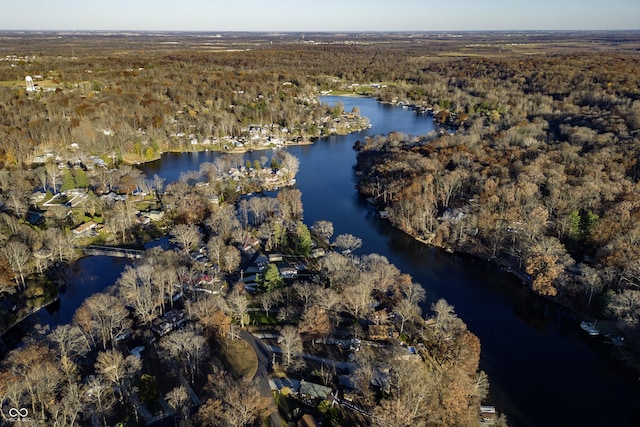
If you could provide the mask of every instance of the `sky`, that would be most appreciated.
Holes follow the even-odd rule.
[[[101,0],[30,0],[26,2],[8,1],[0,9],[0,30],[65,30],[82,31],[86,30],[143,31],[249,31],[264,32],[333,31],[454,31],[519,30],[640,30],[640,0],[373,0]]]

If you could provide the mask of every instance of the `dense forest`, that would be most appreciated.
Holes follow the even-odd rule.
[[[423,93],[418,99],[440,104],[435,109],[435,120],[456,126],[456,132],[438,135],[413,136],[394,134],[368,139],[358,146],[359,190],[386,211],[393,224],[428,243],[469,253],[494,261],[515,271],[536,291],[597,315],[615,318],[619,331],[637,341],[640,302],[638,252],[639,214],[640,103],[638,57],[582,53],[535,58],[468,59],[425,67],[412,80],[417,83],[434,74],[447,81],[439,88],[429,83],[415,87]],[[406,94],[415,103],[416,95]]]
[[[480,343],[445,300],[433,301],[430,314],[420,312],[425,290],[379,255],[356,255],[361,239],[348,234],[334,237],[332,223],[304,224],[300,192],[294,186],[299,161],[283,150],[249,163],[231,152],[170,184],[157,177],[145,177],[133,164],[157,158],[166,151],[244,151],[312,141],[314,137],[363,129],[368,123],[359,113],[317,103],[320,93],[365,95],[432,115],[441,130],[431,135],[389,134],[358,143],[358,187],[394,225],[427,243],[489,259],[516,273],[535,291],[593,315],[613,318],[611,330],[638,344],[640,296],[640,206],[639,202],[640,42],[636,33],[566,34],[470,34],[456,38],[433,34],[305,35],[107,34],[6,34],[0,47],[0,315],[2,331],[57,297],[61,269],[75,261],[88,244],[121,245],[139,249],[152,238],[168,235],[172,250],[149,249],[112,286],[84,301],[69,325],[35,329],[5,355],[0,368],[0,417],[9,422],[9,408],[28,407],[30,417],[51,425],[141,424],[168,410],[181,425],[256,425],[277,407],[290,423],[300,418],[300,407],[332,425],[476,425],[489,384],[478,369]],[[285,394],[275,401],[229,362],[241,334],[249,330],[273,336],[275,375],[310,379],[339,391],[340,410],[327,401],[315,406]],[[264,256],[301,258],[308,279],[292,280],[289,266],[266,261],[255,273],[256,284],[247,287],[244,268],[253,261],[257,246]],[[333,363],[337,361],[353,368],[345,386]],[[357,350],[330,347],[346,336]],[[331,359],[329,364],[310,362],[302,354]],[[32,76],[36,88],[27,90],[25,76]],[[271,197],[249,196],[264,191],[277,193]]]

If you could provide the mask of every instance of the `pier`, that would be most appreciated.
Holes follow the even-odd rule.
[[[140,258],[144,252],[143,250],[134,249],[118,247],[99,246],[95,245],[90,245],[83,248],[85,255],[98,255],[116,257],[136,259],[134,258]]]

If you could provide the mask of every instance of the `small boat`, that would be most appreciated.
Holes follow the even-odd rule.
[[[618,347],[624,346],[624,337],[622,336],[613,336],[609,334],[606,335],[607,340],[604,342],[607,344],[611,344]]]
[[[599,331],[596,327],[596,323],[597,321],[592,322],[582,321],[580,325],[580,327],[590,335],[595,336],[599,335]]]

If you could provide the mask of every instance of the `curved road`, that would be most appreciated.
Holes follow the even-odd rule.
[[[269,385],[268,376],[268,372],[271,363],[272,353],[263,342],[245,330],[241,330],[239,334],[241,338],[247,342],[254,350],[258,359],[258,368],[256,373],[261,393],[265,396],[267,396],[272,399],[273,397]],[[283,427],[282,421],[280,417],[277,409],[270,414],[270,420],[272,427]]]

